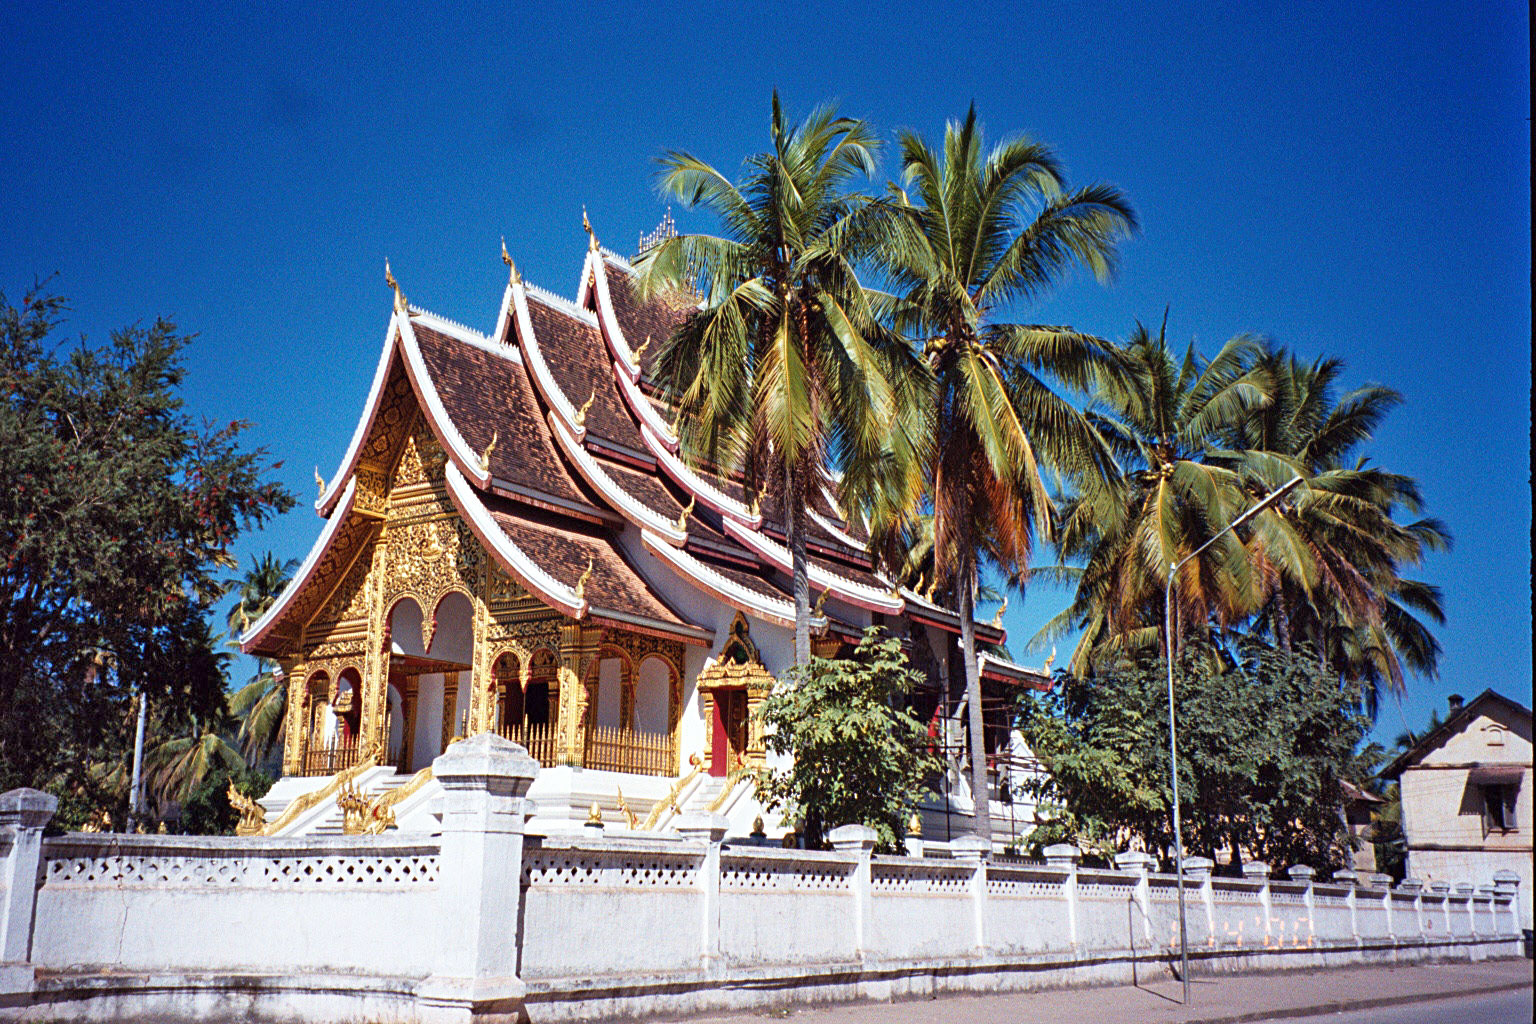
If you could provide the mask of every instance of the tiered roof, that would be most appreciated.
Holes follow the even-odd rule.
[[[680,455],[667,408],[657,397],[649,373],[657,349],[694,307],[673,297],[638,302],[630,264],[592,242],[586,255],[576,302],[525,283],[513,266],[494,331],[489,336],[407,304],[399,294],[364,413],[341,464],[315,505],[330,520],[293,584],[242,640],[246,651],[272,655],[292,653],[301,624],[315,614],[313,590],[329,593],[378,526],[356,505],[356,473],[367,454],[390,450],[399,440],[402,405],[414,401],[447,456],[445,475],[453,504],[501,567],[539,599],[561,612],[708,644],[711,631],[682,617],[628,559],[616,538],[628,523],[638,530],[643,547],[688,585],[748,615],[789,626],[795,617],[787,579],[790,562],[776,499],[750,503],[740,480],[691,468]],[[866,531],[840,513],[829,486],[813,489],[808,527],[809,571],[814,600],[822,597],[817,627],[854,639],[859,631],[837,611],[856,608],[958,631],[956,613],[892,585],[873,570],[865,549]],[[987,676],[1017,682],[1022,668],[990,658],[982,662]],[[1000,644],[1004,631],[978,622],[978,640]]]

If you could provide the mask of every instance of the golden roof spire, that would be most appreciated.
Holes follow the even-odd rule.
[[[503,262],[509,267],[509,284],[517,283],[520,279],[517,269],[513,260],[509,254],[503,237],[501,243],[501,254]]]
[[[385,279],[387,286],[393,290],[395,296],[394,309],[399,312],[406,312],[408,308],[405,296],[398,283],[392,274],[387,257],[385,263]]]
[[[589,246],[591,250],[595,251],[599,248],[599,244],[589,220],[585,206],[583,203],[582,212],[582,218],[583,228],[589,236]]]

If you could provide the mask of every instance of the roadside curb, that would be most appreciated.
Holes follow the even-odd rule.
[[[1252,1022],[1292,1019],[1351,1011],[1446,1000],[1469,996],[1478,996],[1531,988],[1532,982],[1522,981],[1455,990],[1335,1001],[1302,1007],[1288,1007],[1269,1010],[1259,1010],[1221,1016],[1192,1018],[1177,1024],[1248,1024]]]

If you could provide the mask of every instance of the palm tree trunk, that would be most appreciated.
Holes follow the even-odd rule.
[[[991,843],[991,827],[981,688],[975,638],[974,607],[975,570],[972,552],[963,548],[958,555],[959,566],[955,578],[961,629],[962,653],[965,668],[974,815],[974,831],[976,836]]]
[[[786,462],[785,471],[786,480],[784,510],[786,536],[791,555],[792,592],[795,610],[794,644],[796,665],[808,665],[811,657],[810,636],[810,602],[805,525],[805,489],[802,470],[792,463]]]

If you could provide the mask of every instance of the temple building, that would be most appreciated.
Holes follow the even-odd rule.
[[[543,766],[532,795],[544,828],[578,827],[596,813],[612,827],[656,828],[685,811],[723,813],[744,833],[761,813],[746,779],[766,758],[754,711],[793,659],[793,604],[782,514],[774,495],[750,496],[739,479],[698,471],[681,454],[668,409],[648,376],[649,359],[694,307],[681,297],[637,301],[628,260],[600,246],[591,228],[574,301],[526,283],[503,249],[510,272],[493,328],[485,334],[409,304],[391,275],[394,304],[368,397],[349,446],[315,502],[324,529],[288,588],[241,640],[245,652],[277,660],[288,685],[282,779],[264,802],[267,833],[356,830],[361,819],[430,828],[430,764],[454,739],[492,730],[523,745]],[[863,526],[842,515],[830,480],[811,497],[809,550],[816,654],[832,655],[849,648],[872,623],[899,635],[929,683],[912,699],[946,749],[963,750],[964,684],[956,614],[872,571]],[[924,821],[959,831],[970,806],[963,771],[955,770]],[[981,668],[989,694],[1046,682],[1043,673],[984,655]],[[1028,831],[1011,803],[995,803],[995,835]],[[987,739],[1002,764],[1009,763],[1010,735],[999,711]],[[1001,644],[1000,626],[978,623],[979,642]]]

